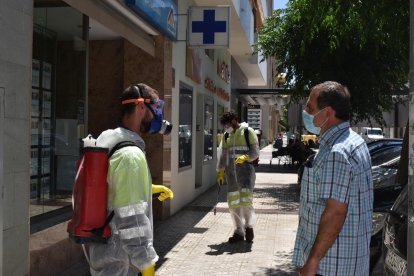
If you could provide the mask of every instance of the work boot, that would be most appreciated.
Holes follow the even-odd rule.
[[[245,236],[246,242],[252,243],[254,238],[254,233],[253,228],[246,228],[245,231]]]
[[[228,242],[231,243],[235,243],[241,241],[245,240],[244,239],[244,237],[236,233],[234,233],[232,237],[229,238]]]

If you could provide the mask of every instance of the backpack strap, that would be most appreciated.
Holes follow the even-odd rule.
[[[245,128],[244,131],[244,135],[246,142],[246,144],[250,151],[251,146],[250,145],[249,136],[249,132],[248,128]]]
[[[224,134],[224,140],[227,144],[227,139],[229,138],[229,134],[230,133],[226,132]]]
[[[108,155],[108,159],[109,158],[118,150],[124,147],[133,146],[139,147],[135,142],[129,141],[124,141],[117,143],[111,150]]]

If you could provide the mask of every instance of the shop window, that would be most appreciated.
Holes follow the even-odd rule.
[[[181,82],[180,86],[179,105],[179,168],[191,166],[192,162],[192,118],[193,98],[193,94],[192,89]]]
[[[212,98],[207,98],[205,99],[204,108],[204,161],[208,161],[213,159],[213,137],[214,123],[213,119],[214,115],[214,103]]]
[[[76,162],[79,158],[79,141],[84,123],[84,104],[86,89],[86,43],[85,39],[87,30],[87,18],[76,10],[57,1],[51,2],[59,4],[59,7],[37,7],[38,1],[34,1],[35,7],[33,17],[33,44],[31,106],[31,167],[30,190],[30,217],[36,217],[66,206],[71,207],[72,187],[76,172]]]

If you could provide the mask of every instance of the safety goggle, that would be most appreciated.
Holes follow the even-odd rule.
[[[151,104],[155,103],[155,101],[151,99],[145,98],[134,98],[136,99],[132,99],[124,100],[120,103],[123,104],[136,103],[134,104],[142,103],[146,103]]]
[[[125,104],[136,103],[134,104],[143,103],[150,109],[150,110],[153,114],[155,116],[159,115],[157,114],[162,114],[163,109],[164,105],[164,101],[160,99],[155,99],[157,100],[145,98],[138,98],[134,99],[131,99],[125,100],[120,103]]]
[[[154,100],[150,103],[145,103],[146,105],[150,110],[153,114],[155,116],[162,114],[164,105],[164,101],[159,99],[155,100]]]

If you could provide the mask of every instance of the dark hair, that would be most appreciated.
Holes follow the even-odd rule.
[[[140,84],[133,85],[126,88],[123,92],[120,98],[121,102],[125,100],[132,99],[143,98],[150,99],[154,99],[158,97],[158,92],[154,89],[147,85],[142,83],[138,83]],[[122,116],[127,115],[133,113],[135,109],[136,103],[129,103],[127,104],[122,104],[121,113],[122,111]]]
[[[338,119],[346,121],[350,119],[351,107],[350,94],[347,87],[337,82],[331,81],[327,81],[313,87],[312,90],[317,90],[319,93],[317,99],[317,103],[318,109],[322,109],[328,106],[335,110],[336,116]]]
[[[237,121],[238,115],[236,112],[232,111],[227,111],[229,112],[224,112],[221,117],[220,119],[220,123],[223,125],[224,125],[231,122],[234,119],[236,119]]]

